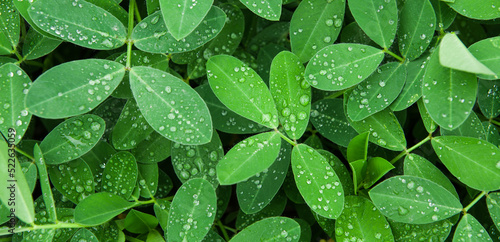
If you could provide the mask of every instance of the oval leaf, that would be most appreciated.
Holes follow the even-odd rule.
[[[111,140],[113,145],[115,149],[120,150],[128,150],[134,148],[137,144],[143,140],[153,132],[153,129],[149,125],[146,120],[141,113],[134,99],[128,100],[123,109],[118,120],[117,120],[115,125],[111,134]]]
[[[301,231],[300,226],[297,222],[290,218],[284,217],[271,217],[269,218],[263,219],[247,227],[234,236],[230,241],[231,242],[261,241],[269,242],[272,241],[295,241],[295,242],[299,241]]]
[[[479,61],[490,70],[495,73],[495,76],[478,74],[478,77],[485,79],[498,79],[498,76],[500,76],[500,45],[500,37],[494,37],[479,41],[470,46],[469,49],[470,53]]]
[[[15,6],[12,1],[2,1],[0,4],[0,29],[2,29],[2,32],[0,32],[0,55],[7,55],[12,54],[12,51],[15,50],[19,42],[20,36],[20,19],[19,14],[16,10]]]
[[[500,80],[479,80],[478,93],[478,105],[482,113],[486,118],[491,119],[496,117],[500,115]]]
[[[500,12],[498,9],[498,0],[484,0],[480,1],[470,0],[454,0],[456,1],[447,2],[448,6],[454,9],[456,12],[469,18],[482,20],[486,20],[491,19],[500,18]]]
[[[436,16],[432,4],[427,0],[411,0],[405,2],[402,10],[400,14],[401,18],[399,23],[398,34],[399,40],[398,42],[400,51],[403,57],[410,60],[413,60],[420,56],[428,47],[434,35],[436,20]]]
[[[486,230],[476,218],[469,214],[465,214],[460,221],[457,226],[453,238],[453,242],[466,241],[477,241],[488,242],[493,241],[489,235]]]
[[[101,191],[106,192],[123,197],[124,199],[128,199],[132,193],[137,181],[138,171],[137,164],[134,156],[128,152],[123,151],[115,154],[107,161],[105,168],[103,172],[101,184]]]
[[[404,85],[403,89],[399,95],[390,106],[391,110],[396,111],[401,111],[409,107],[419,100],[422,95],[422,84],[429,56],[425,54],[424,56],[414,61],[407,63],[407,74]]]
[[[241,0],[239,1],[243,4],[250,10],[257,15],[268,20],[274,21],[278,21],[280,19],[281,13],[282,4],[282,0]]]
[[[179,40],[189,35],[202,21],[209,11],[213,3],[213,0],[196,1],[176,0],[159,0],[162,14],[164,18],[165,23],[169,31],[175,39]]]
[[[101,224],[111,219],[117,215],[134,206],[135,203],[126,201],[126,200],[119,196],[105,192],[93,194],[81,201],[76,207],[74,213],[74,218],[75,222],[85,225],[94,226]]]
[[[63,164],[48,166],[48,171],[50,179],[55,188],[64,196],[71,201],[77,205],[81,200],[90,195],[94,192],[94,186],[93,175],[89,166],[83,159],[77,159]]]

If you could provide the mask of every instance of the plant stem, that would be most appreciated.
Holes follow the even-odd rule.
[[[144,242],[144,241],[133,237],[128,235],[126,235],[126,241],[137,242]]]
[[[428,141],[431,140],[432,136],[432,134],[429,134],[428,136],[421,141],[410,148],[408,149],[406,149],[397,156],[390,161],[391,164],[393,164],[403,157],[404,156],[408,154],[412,151],[419,147]]]
[[[489,122],[494,124],[498,126],[500,126],[500,122],[496,120],[492,119],[490,119]]]
[[[127,46],[127,54],[126,69],[129,70],[130,70],[131,66],[131,53],[132,49],[133,41],[131,38],[132,32],[134,25],[134,8],[136,4],[136,1],[134,0],[130,0],[129,5],[128,27],[127,40],[126,39]]]
[[[33,161],[34,161],[34,157],[21,150],[16,146],[15,148],[16,152],[17,152],[23,155]]]
[[[281,138],[282,138],[289,143],[294,146],[295,146],[298,144],[287,137],[276,128],[274,130],[279,134]]]
[[[342,90],[336,92],[324,98],[325,99],[334,99],[342,95],[347,91],[349,91],[353,89],[355,87],[350,87],[352,88],[349,88]]]
[[[136,1],[135,6],[135,14],[136,20],[138,23],[142,21],[142,18],[141,18],[137,3]]]
[[[482,191],[473,201],[462,210],[463,214],[466,214],[468,210],[480,200],[483,196],[487,195],[487,192],[486,191]]]
[[[402,63],[405,61],[403,58],[397,55],[386,48],[385,49],[384,47],[383,52],[392,56],[398,60]]]
[[[225,240],[228,241],[230,240],[230,237],[228,235],[224,225],[222,224],[221,220],[217,220],[217,224],[219,227],[223,235]]]
[[[90,227],[92,226],[80,225],[82,224],[73,223],[57,222],[59,223],[52,224],[34,225],[31,227],[18,227],[14,228],[15,233],[19,233],[21,232],[34,230],[43,229],[50,229],[71,228],[75,228]],[[11,233],[7,231],[11,228],[7,227],[4,227],[0,228],[0,236],[7,235]]]

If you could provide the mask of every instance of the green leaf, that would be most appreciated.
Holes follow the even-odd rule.
[[[16,10],[15,6],[12,1],[4,1],[6,0],[0,2],[0,29],[2,29],[2,32],[0,32],[0,55],[6,55],[11,54],[12,51],[15,50],[19,42],[20,36],[20,19],[19,14]]]
[[[54,222],[57,221],[56,208],[55,203],[50,184],[46,165],[43,156],[42,152],[38,144],[35,144],[34,151],[34,158],[39,172],[40,182],[44,204],[45,205],[47,214],[50,222]]]
[[[451,131],[443,129],[440,130],[441,134],[441,135],[454,136],[459,136],[472,137],[484,140],[486,140],[486,132],[481,121],[477,116],[475,112],[472,112],[469,116],[464,122],[464,123],[457,128]]]
[[[354,186],[354,194],[357,194],[357,192],[359,188],[363,181],[364,175],[366,172],[367,164],[367,160],[363,159],[362,160],[358,160],[350,162],[349,161],[349,165],[353,173],[352,178]]]
[[[369,140],[373,143],[390,150],[399,151],[404,150],[406,146],[406,141],[403,130],[401,126],[393,112],[392,113],[389,109],[385,109],[368,117],[360,121],[354,121],[350,120],[350,123],[355,130],[359,133],[370,131],[370,136]]]
[[[97,242],[99,241],[95,235],[90,231],[84,228],[81,228],[74,234],[70,241],[71,242],[87,241],[90,242]]]
[[[221,185],[229,185],[244,181],[262,171],[270,167],[278,156],[281,144],[281,139],[277,132],[272,131],[252,136],[236,144],[218,163],[216,171],[218,179]]]
[[[357,135],[357,133],[348,121],[344,113],[343,105],[341,99],[324,99],[316,102],[312,105],[311,118],[311,122],[319,133],[324,137],[328,139],[334,143],[339,145],[343,147],[348,147],[349,142]]]
[[[219,184],[216,174],[216,167],[219,161],[224,156],[224,152],[222,144],[218,134],[214,131],[212,139],[209,143],[201,145],[183,145],[179,143],[172,143],[171,151],[172,155],[171,159],[173,168],[178,177],[181,182],[185,182],[190,179],[197,178],[203,178],[212,184],[215,190]]]
[[[182,185],[174,196],[168,217],[167,234],[167,241],[200,241],[208,232],[214,221],[217,203],[216,194],[212,184],[205,180],[200,178],[196,178],[188,181]]]
[[[486,118],[491,119],[496,117],[500,115],[500,80],[479,80],[478,89],[478,105],[482,113]]]
[[[413,60],[419,57],[428,47],[434,35],[436,20],[436,16],[432,4],[427,0],[409,0],[404,3],[404,6],[399,16],[401,16],[398,31],[398,39],[399,49],[403,57],[410,60]]]
[[[94,176],[94,184],[98,184],[101,180],[102,174],[104,170],[106,162],[113,156],[116,152],[111,145],[101,140],[88,152],[80,158],[85,161],[88,165],[91,171]],[[95,187],[96,192],[100,191],[100,186]]]
[[[437,155],[450,172],[462,182],[468,186],[477,190],[484,191],[491,191],[500,189],[500,149],[491,143],[476,138],[448,136],[441,136],[432,139],[432,145]]]
[[[68,62],[58,65],[48,70],[38,77],[29,90],[26,99],[26,106],[30,112],[39,117],[52,119],[65,118],[85,113],[93,109],[107,98],[119,84],[123,77],[125,72],[124,66],[116,62],[98,59],[87,59]]]
[[[477,89],[477,77],[473,74],[464,72],[443,67],[439,62],[439,50],[435,50],[429,61],[423,82],[422,97],[425,107],[433,121],[445,129],[452,130],[458,127],[466,120],[470,113],[475,102]]]
[[[195,30],[196,28],[202,21],[210,10],[214,0],[197,1],[173,0],[160,0],[160,6],[164,21],[169,31],[173,37],[177,40],[183,39]]]
[[[342,28],[341,37],[341,42],[346,43],[354,43],[368,45],[372,46],[376,46],[376,42],[375,44],[363,31],[355,21],[348,24]]]
[[[156,218],[157,218],[160,225],[163,230],[166,231],[167,226],[168,222],[168,215],[171,204],[171,202],[166,200],[156,199],[157,203],[155,203],[153,207]]]
[[[470,46],[469,49],[470,53],[480,62],[495,74],[494,76],[488,75],[478,74],[478,77],[485,79],[491,79],[489,80],[497,79],[500,74],[500,70],[499,66],[500,62],[500,54],[498,54],[500,47],[500,37],[494,37],[479,41]]]
[[[179,53],[193,50],[203,45],[217,36],[220,32],[225,24],[226,16],[224,12],[219,8],[213,5],[205,18],[190,34],[177,41],[168,30],[163,19],[161,12],[154,13],[148,16],[139,23],[134,29],[132,35],[132,39],[134,39],[134,45],[139,49],[147,52],[156,53]]]
[[[282,0],[240,0],[240,2],[244,5],[251,11],[255,14],[265,19],[273,21],[278,21],[280,18],[282,10],[281,11],[282,5]]]
[[[494,224],[499,231],[500,229],[500,193],[496,192],[497,193],[489,193],[487,197],[486,198],[487,207],[491,218],[493,220]]]
[[[376,72],[369,77],[355,88],[350,95],[347,104],[347,113],[350,119],[354,121],[360,121],[373,114],[383,110],[389,106],[397,97],[403,88],[406,78],[406,65],[394,62],[381,65]]]
[[[249,48],[248,51],[252,54],[256,54],[260,52],[260,49],[270,44],[283,45],[289,41],[287,37],[289,36],[290,32],[290,22],[278,22],[276,23],[272,23],[268,26],[267,26],[262,30],[257,33],[252,37],[248,44]],[[289,50],[289,47],[284,49]]]
[[[345,207],[342,213],[335,223],[335,237],[337,241],[353,240],[370,241],[394,241],[394,238],[388,222],[369,200],[365,198],[356,196],[347,196],[345,199]]]
[[[345,195],[351,195],[354,190],[353,182],[351,176],[351,175],[341,160],[333,154],[328,151],[324,150],[317,150],[328,162],[338,176],[343,188]]]
[[[75,222],[85,225],[93,226],[101,224],[111,219],[117,215],[134,206],[135,203],[127,201],[120,196],[105,192],[100,193],[92,194],[80,202],[76,207],[74,212],[74,216]]]
[[[138,186],[140,189],[140,196],[146,198],[153,198],[156,194],[159,184],[159,169],[157,163],[146,164],[138,163]]]
[[[345,10],[345,1],[318,1],[309,0],[305,1],[302,1],[293,13],[290,23],[290,41],[292,52],[296,54],[303,63],[308,62],[317,51],[335,42],[340,32],[343,22]]]
[[[28,75],[19,67],[14,64],[9,63],[0,66],[0,85],[4,91],[0,92],[0,105],[2,105],[4,109],[0,113],[0,132],[6,136],[9,133],[13,133],[8,129],[15,129],[14,144],[18,143],[24,135],[30,122],[32,116],[26,109],[24,99],[25,99],[27,90],[32,83]]]
[[[469,18],[483,20],[494,19],[500,17],[500,12],[498,9],[498,1],[494,0],[483,0],[479,2],[473,0],[456,0],[453,2],[448,2],[448,6],[452,8],[458,13]]]
[[[500,134],[497,128],[494,124],[490,122],[485,121],[482,123],[485,130],[486,138],[487,141],[499,147],[500,147]]]
[[[236,113],[251,120],[266,126],[270,128],[274,128],[278,127],[278,115],[275,104],[268,88],[256,72],[241,61],[231,56],[223,55],[218,55],[209,59],[207,63],[207,74],[210,86],[215,94],[223,104]]]
[[[158,225],[158,221],[155,216],[132,209],[131,210],[127,215],[124,221],[124,226],[126,230],[132,233],[139,234],[146,233],[153,229]]]
[[[201,98],[191,87],[181,80],[168,73],[148,67],[133,67],[130,73],[130,82],[133,93],[142,114],[152,128],[159,133],[170,140],[184,144],[204,144],[210,141],[212,134],[212,120],[206,105]]]
[[[240,209],[246,214],[251,214],[256,213],[264,209],[278,192],[283,183],[290,164],[291,145],[282,139],[279,155],[271,166],[263,171],[245,181],[238,183],[236,189],[236,193]]]
[[[287,202],[284,192],[278,192],[271,202],[260,211],[256,213],[247,214],[240,210],[237,215],[235,225],[237,230],[242,230],[252,224],[266,218],[276,216],[280,216],[284,212]]]
[[[136,161],[134,156],[128,152],[122,151],[115,154],[109,159],[103,172],[101,186],[101,191],[110,193],[116,195],[120,196],[125,199],[128,199],[132,193],[136,183],[138,174],[138,170]]]
[[[53,39],[45,36],[39,33],[32,28],[30,28],[25,38],[25,41],[22,48],[23,57],[27,60],[33,60],[41,57],[46,55],[50,53],[59,46],[62,42],[61,40]]]
[[[482,241],[484,242],[489,241],[493,241],[489,235],[486,230],[476,218],[469,214],[465,214],[461,219],[456,228],[453,238],[453,242],[464,241]]]
[[[4,205],[9,205],[7,208],[12,211],[11,209],[15,209],[15,214],[19,219],[28,224],[33,224],[35,219],[35,214],[32,195],[29,187],[18,160],[16,159],[14,150],[15,146],[13,143],[8,144],[2,139],[0,139],[0,166],[4,168],[0,170],[0,175],[3,179],[0,179],[0,186],[4,188],[4,192],[0,193],[0,200]],[[11,196],[15,196],[15,204],[9,203]]]
[[[387,173],[391,170],[395,168],[390,162],[383,158],[379,157],[371,157],[367,162],[366,172],[364,177],[363,178],[363,185],[365,189],[367,189],[373,185],[378,181]]]
[[[462,206],[457,198],[447,190],[439,185],[427,179],[406,175],[404,176],[396,176],[385,180],[370,190],[369,195],[375,205],[383,215],[395,221],[414,224],[425,224],[445,219],[461,212]]]
[[[349,162],[353,162],[357,160],[367,160],[368,146],[368,140],[370,132],[369,131],[361,133],[352,139],[351,140],[347,148],[347,153],[346,157],[348,161]]]
[[[498,78],[495,73],[477,59],[471,54],[467,48],[454,33],[448,33],[442,38],[439,48],[439,61],[442,66],[445,67],[461,71],[478,74],[488,75],[493,77],[493,79]]]
[[[449,27],[453,22],[457,14],[454,10],[447,5],[445,1],[439,0],[430,0],[436,15],[436,24],[435,26],[437,31],[443,30],[443,31]]]
[[[377,0],[350,0],[348,2],[350,10],[354,18],[364,32],[375,42],[383,48],[389,48],[394,41],[398,24],[398,16],[397,1]]]
[[[291,162],[294,175],[298,190],[308,205],[313,211],[326,218],[335,219],[341,214],[344,206],[344,191],[338,176],[322,155],[313,149],[304,144],[299,144],[293,148]]]
[[[414,61],[409,62],[406,67],[407,71],[406,80],[403,89],[399,95],[390,106],[391,110],[396,111],[401,111],[409,107],[419,100],[422,95],[422,84],[429,56],[424,54],[422,57]]]
[[[167,139],[161,135],[155,132],[154,132],[147,136],[142,142],[137,145],[137,147],[129,151],[135,156],[138,162],[146,164],[151,163],[157,163],[162,161],[168,158],[171,154],[171,141]]]
[[[141,113],[134,99],[129,99],[125,105],[120,116],[115,125],[111,134],[111,140],[113,145],[115,149],[120,150],[128,150],[136,147],[136,146],[153,132],[153,130],[148,124],[146,120]]]
[[[118,48],[124,44],[126,39],[126,29],[120,21],[110,13],[99,7],[86,1],[76,2],[72,0],[38,0],[31,5],[28,11],[29,15],[37,26],[44,31],[54,35],[62,39],[87,48],[101,50],[106,50]]]
[[[404,175],[407,175],[419,177],[430,180],[438,184],[447,190],[451,193],[457,198],[459,198],[454,186],[446,176],[435,166],[429,161],[425,158],[416,154],[410,154],[405,157],[404,162]]]
[[[256,62],[257,66],[256,70],[259,75],[264,81],[267,85],[269,83],[270,69],[272,62],[272,61],[276,55],[283,51],[289,51],[283,46],[272,43],[260,48],[260,49],[257,56]]]
[[[89,114],[77,116],[66,120],[51,131],[43,140],[40,144],[40,146],[47,164],[58,164],[70,161],[79,157],[91,150],[96,144],[102,136],[104,132],[105,126],[104,120],[95,115]]]
[[[370,46],[358,44],[334,44],[326,47],[317,52],[311,59],[308,64],[305,71],[305,80],[309,82],[313,87],[323,90],[333,91],[346,89],[359,83],[365,79],[373,73],[379,65],[384,57],[384,53],[380,50]]]
[[[419,99],[417,102],[418,107],[420,115],[426,130],[427,130],[428,133],[432,133],[436,130],[438,126],[437,125],[432,119],[427,110],[422,99]]]
[[[303,75],[305,68],[299,60],[293,53],[284,51],[278,54],[273,60],[271,66],[269,87],[275,102],[279,117],[286,133],[293,139],[299,139],[304,133],[307,127],[309,120],[309,115],[311,107],[311,90],[310,86],[304,79]]]
[[[106,129],[103,135],[103,141],[109,142],[110,140],[111,132],[118,119],[125,104],[127,100],[110,97],[91,112],[91,113],[101,117],[105,121],[106,125]]]
[[[390,225],[395,239],[395,241],[399,241],[418,242],[419,240],[430,241],[445,241],[449,235],[451,231],[453,224],[448,220],[443,220],[436,222],[428,224],[420,224],[416,225],[412,224],[401,223],[389,220]]]
[[[55,188],[65,197],[77,205],[79,202],[93,193],[94,193],[94,184],[93,175],[88,165],[83,159],[77,159],[63,164],[47,166],[48,171],[50,179]]]
[[[110,13],[118,19],[120,20],[120,21],[123,25],[127,25],[128,23],[128,14],[126,10],[122,7],[120,6],[120,2],[116,0],[85,0],[88,2],[94,4],[99,7]]]
[[[234,236],[230,241],[231,242],[259,241],[299,241],[300,235],[300,225],[291,218],[283,217],[271,217],[259,221],[247,227]]]

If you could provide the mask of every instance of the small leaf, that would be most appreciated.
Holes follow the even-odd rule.
[[[154,228],[158,225],[158,221],[155,216],[132,209],[131,210],[127,215],[124,221],[124,226],[126,230],[132,233],[139,234],[141,234],[149,232],[150,230],[154,230]]]
[[[20,36],[20,19],[19,14],[16,10],[15,6],[12,1],[0,1],[0,29],[2,29],[2,32],[0,32],[0,55],[8,55],[12,53],[12,51],[16,49],[19,42]]]
[[[366,175],[367,164],[367,160],[363,159],[362,160],[358,160],[350,162],[349,161],[349,165],[352,171],[352,178],[354,185],[354,194],[357,194],[357,192],[359,188],[362,184],[365,173]]]
[[[31,5],[28,11],[29,15],[37,26],[44,31],[70,42],[83,47],[100,50],[108,50],[117,48],[121,46],[125,43],[126,35],[126,30],[124,25],[115,17],[110,13],[99,7],[86,1],[76,2],[72,0],[38,0]]]
[[[278,192],[271,202],[260,211],[256,213],[247,214],[240,210],[237,215],[235,225],[237,230],[242,230],[252,224],[266,218],[276,216],[280,216],[284,211],[287,204],[287,200],[282,192]]]
[[[99,242],[99,241],[95,235],[90,231],[84,228],[81,228],[74,234],[70,241],[71,242],[87,241],[90,242]]]
[[[56,119],[69,117],[85,113],[93,109],[107,98],[118,85],[123,78],[125,71],[124,66],[116,62],[98,59],[87,59],[68,62],[58,65],[48,70],[38,77],[29,90],[26,100],[26,106],[29,112],[43,118]]]
[[[168,158],[171,154],[171,141],[167,139],[161,135],[153,131],[149,136],[145,138],[145,140],[138,144],[137,147],[129,151],[135,156],[138,162],[147,164],[150,163],[157,163],[162,161]]]
[[[130,73],[130,82],[133,93],[142,114],[152,128],[159,133],[170,140],[184,144],[204,144],[210,141],[212,134],[212,120],[206,105],[201,98],[191,87],[181,80],[168,73],[149,67],[133,67]]]
[[[93,226],[101,224],[111,219],[117,215],[134,206],[135,203],[127,201],[121,197],[110,193],[104,192],[92,194],[80,202],[76,207],[74,212],[74,216],[75,222],[85,225]]]
[[[448,218],[462,211],[462,206],[459,200],[451,193],[437,184],[429,180],[417,177],[404,175],[406,176],[396,176],[385,180],[370,190],[369,195],[375,205],[383,215],[395,221],[414,224],[424,224],[434,222]]]
[[[433,6],[436,16],[436,30],[438,31],[447,29],[453,22],[454,21],[457,14],[453,9],[449,7],[445,1],[439,0],[430,0],[430,1]]]
[[[282,0],[240,0],[240,2],[244,5],[251,11],[255,14],[265,19],[273,21],[278,21],[280,18],[282,10],[281,11],[282,5]]]
[[[271,217],[259,221],[247,227],[234,236],[230,241],[231,242],[259,241],[295,241],[299,241],[300,235],[300,225],[291,218],[283,217]]]
[[[468,186],[477,190],[484,191],[491,191],[500,189],[500,149],[491,143],[476,138],[448,136],[441,136],[432,139],[432,145],[437,155],[450,172],[462,182]]]
[[[403,89],[399,95],[390,106],[391,110],[396,111],[401,111],[409,107],[419,100],[422,95],[422,85],[423,79],[427,65],[426,65],[429,59],[428,55],[424,54],[422,57],[414,61],[409,62],[407,65],[407,74],[405,83]]]
[[[0,65],[0,85],[4,91],[0,92],[0,104],[5,108],[1,111],[0,122],[0,132],[6,136],[13,132],[8,129],[15,129],[14,143],[17,144],[25,134],[32,116],[25,108],[25,100],[27,89],[32,83],[28,75],[19,67],[14,64],[9,64]]]
[[[179,40],[189,35],[202,21],[209,11],[213,3],[213,0],[198,1],[170,0],[160,0],[160,5],[162,14],[164,18],[165,23],[169,31],[175,39]]]
[[[496,117],[500,115],[500,80],[479,80],[478,89],[478,97],[477,99],[478,105],[482,113],[486,118],[491,119]]]
[[[419,99],[417,102],[418,107],[421,118],[426,130],[427,130],[428,133],[432,133],[437,129],[438,125],[434,122],[429,114],[426,109],[423,101],[421,100],[423,99]]]
[[[313,211],[326,218],[335,219],[341,214],[344,206],[344,192],[338,176],[322,155],[313,149],[304,144],[300,144],[295,146],[292,152],[292,167],[298,190],[308,205]]]
[[[127,151],[123,151],[115,154],[109,159],[103,172],[102,180],[101,185],[101,191],[110,193],[116,195],[120,196],[125,199],[128,199],[132,193],[136,183],[138,174],[137,168],[137,164],[134,156]]]
[[[500,17],[500,11],[498,11],[498,1],[494,0],[483,0],[479,2],[472,0],[457,0],[452,2],[448,2],[448,6],[454,9],[456,12],[469,18],[483,20],[494,19]]]
[[[156,194],[159,184],[159,173],[160,171],[157,163],[146,164],[138,163],[138,186],[136,187],[140,188],[140,196],[144,198],[153,198]]]
[[[368,131],[358,135],[351,140],[347,148],[347,155],[346,155],[348,162],[353,162],[357,160],[367,160],[368,146],[368,140],[370,132]]]
[[[451,131],[443,129],[440,130],[441,134],[441,135],[454,136],[460,136],[477,138],[479,139],[486,140],[486,132],[481,121],[478,117],[475,112],[472,112],[469,116],[464,122],[464,123],[457,128]]]
[[[278,114],[270,92],[265,84],[255,71],[239,60],[231,56],[223,55],[218,55],[209,59],[207,63],[207,74],[210,86],[215,94],[223,104],[236,113],[251,120],[271,128],[276,128],[278,125]]]
[[[442,66],[453,69],[457,70],[471,73],[487,75],[494,76],[494,79],[498,78],[496,74],[474,57],[456,35],[457,34],[448,33],[442,38],[439,48],[439,61]]]
[[[104,120],[95,115],[89,114],[78,116],[66,120],[51,131],[43,140],[40,144],[40,146],[47,164],[58,164],[70,161],[79,157],[91,150],[96,144],[102,136],[104,132],[105,126]]]
[[[200,178],[196,178],[188,181],[182,185],[174,196],[168,217],[167,234],[167,241],[200,241],[208,232],[214,221],[215,217],[217,203],[216,194],[212,184],[205,180]]]
[[[51,223],[57,221],[56,208],[55,203],[50,184],[46,165],[43,156],[42,152],[38,144],[35,144],[34,151],[34,158],[39,172],[40,182],[44,204],[46,208],[47,215]]]
[[[219,162],[216,170],[219,181],[221,185],[229,185],[244,181],[262,171],[272,165],[279,153],[281,144],[281,139],[277,132],[271,131],[272,132],[263,133],[250,137],[236,144]]]
[[[377,0],[350,0],[348,2],[350,10],[354,18],[364,32],[375,42],[383,48],[389,48],[394,41],[398,25],[398,16],[397,1]]]
[[[399,23],[398,34],[399,41],[398,42],[400,51],[403,57],[410,60],[413,60],[419,57],[428,47],[434,35],[436,20],[436,16],[432,4],[427,0],[412,0],[405,2],[402,10],[399,15],[401,18]]]
[[[345,10],[345,1],[317,1],[309,0],[307,1],[302,1],[294,12],[290,24],[290,41],[292,52],[296,54],[303,63],[308,62],[313,55],[319,50],[335,42],[340,32],[343,22]]]
[[[489,241],[493,241],[489,235],[486,230],[476,218],[469,214],[465,214],[461,219],[456,228],[453,238],[453,242],[464,241],[482,241],[484,242]]]
[[[304,133],[307,127],[309,120],[309,115],[311,107],[311,90],[310,86],[304,79],[303,75],[305,68],[299,60],[293,53],[284,51],[278,54],[273,60],[271,66],[269,87],[275,102],[279,117],[286,133],[293,139],[299,139]]]
[[[356,196],[347,196],[345,199],[345,207],[342,213],[335,223],[335,237],[337,241],[353,240],[358,241],[394,241],[394,238],[388,222],[369,200],[365,198]]]
[[[59,46],[62,42],[61,40],[49,38],[37,32],[34,28],[30,28],[25,38],[25,42],[24,42],[22,50],[23,56],[26,60],[33,60],[41,57],[46,55],[50,53]]]
[[[128,150],[136,147],[138,143],[142,141],[154,131],[149,125],[146,120],[141,113],[134,99],[129,99],[125,105],[120,116],[115,125],[111,134],[111,140],[113,145],[115,149],[120,150]]]
[[[470,53],[480,62],[490,70],[496,74],[494,76],[488,75],[478,74],[479,78],[487,79],[491,80],[496,79],[500,76],[500,68],[498,67],[500,63],[500,54],[498,53],[500,49],[500,37],[494,37],[479,41],[470,46],[469,49]]]
[[[323,90],[331,91],[342,90],[348,88],[357,84],[364,80],[374,72],[381,62],[385,54],[380,50],[370,46],[357,44],[334,44],[326,47],[317,52],[311,59],[308,64],[305,71],[305,80],[309,82],[313,87]]]
[[[350,195],[353,194],[354,189],[353,182],[351,175],[341,160],[333,154],[328,151],[324,150],[317,150],[328,162],[338,176],[341,183],[344,191],[346,195]]]
[[[454,224],[447,220],[443,220],[436,222],[428,224],[418,224],[418,225],[402,223],[389,220],[390,225],[392,231],[394,235],[395,241],[409,241],[414,242],[421,240],[421,239],[429,241],[445,241],[449,235]]]
[[[94,186],[93,175],[88,164],[84,160],[80,159],[76,159],[66,163],[55,165],[48,166],[48,171],[50,179],[55,188],[65,197],[73,203],[77,204],[83,199],[94,193]]]
[[[477,88],[477,77],[473,74],[464,72],[443,67],[439,62],[440,56],[439,50],[435,50],[429,61],[423,82],[422,97],[425,107],[433,121],[444,129],[453,130],[462,124],[469,115],[475,103]]]
[[[367,162],[366,172],[364,178],[363,185],[365,189],[369,188],[382,178],[386,173],[395,168],[390,162],[383,158],[379,157],[371,157]]]

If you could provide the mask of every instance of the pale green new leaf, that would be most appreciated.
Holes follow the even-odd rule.
[[[251,11],[255,14],[259,16],[268,20],[274,21],[278,21],[280,19],[282,10],[281,11],[282,5],[282,0],[240,0],[240,2],[244,5]]]
[[[12,51],[15,50],[19,42],[20,36],[20,19],[19,14],[16,9],[14,5],[12,0],[0,0],[0,29],[3,31],[0,31],[0,55],[6,55],[11,54]]]
[[[213,3],[213,0],[192,1],[186,0],[160,0],[161,13],[162,13],[164,21],[169,31],[173,37],[177,40],[183,39],[196,29],[196,28],[202,21],[205,17],[209,11]]]
[[[93,175],[87,163],[83,160],[79,158],[66,163],[55,165],[51,165],[47,167],[48,173],[51,181],[54,187],[65,197],[73,203],[78,204],[81,200],[95,192],[94,191],[94,184]]]
[[[101,184],[101,191],[106,192],[116,195],[120,196],[125,199],[128,199],[132,193],[137,181],[138,171],[137,164],[134,156],[128,152],[123,151],[115,154],[107,161],[105,168],[103,172]]]
[[[201,241],[209,231],[214,221],[217,207],[217,199],[215,190],[211,183],[201,178],[196,178],[188,181],[183,184],[176,193],[174,197],[169,211],[166,237],[168,241]]]
[[[219,181],[221,185],[229,185],[244,181],[262,171],[265,169],[269,168],[278,156],[281,145],[281,138],[277,132],[272,131],[252,136],[236,144],[219,162],[216,170]]]
[[[351,139],[347,148],[346,155],[347,160],[349,163],[352,162],[359,160],[367,160],[368,150],[368,140],[370,132],[368,131],[362,133]]]
[[[270,128],[274,128],[278,127],[278,113],[272,96],[264,82],[253,69],[234,57],[225,55],[218,55],[209,59],[207,63],[207,75],[211,88],[215,94],[223,104],[236,113],[246,118],[266,126]]]
[[[401,17],[398,30],[398,39],[399,49],[403,57],[410,60],[413,60],[417,58],[426,50],[430,43],[434,34],[436,21],[436,16],[432,4],[427,0],[408,0],[404,2],[404,6],[399,16]]]
[[[454,10],[447,5],[445,1],[439,0],[430,0],[430,1],[433,6],[436,16],[436,30],[439,31],[447,29],[453,22],[457,14]]]
[[[488,75],[478,74],[478,77],[491,80],[496,79],[500,76],[500,37],[494,37],[479,41],[470,46],[469,49],[470,53],[480,62],[490,70],[496,74],[494,76]]]
[[[287,241],[298,242],[300,237],[300,233],[301,231],[300,226],[297,222],[290,218],[284,217],[272,217],[263,219],[247,227],[234,236],[229,242],[238,242],[257,241],[268,242],[277,241],[275,242],[283,241]]]
[[[149,67],[133,67],[130,73],[130,81],[131,87],[134,97],[141,112],[145,119],[154,130],[170,140],[184,144],[204,144],[210,142],[212,135],[212,120],[208,109],[205,103],[197,93],[187,84],[178,78],[168,73]]]
[[[125,73],[124,66],[116,62],[107,60],[97,59],[86,59],[68,62],[58,65],[45,72],[37,78],[29,90],[26,99],[26,106],[30,112],[37,116],[52,119],[65,118],[85,113],[93,109],[102,102],[109,96],[122,80]]]
[[[341,213],[344,207],[344,192],[343,187],[337,175],[326,159],[322,155],[312,148],[304,144],[301,144],[294,147],[292,153],[292,158],[291,163],[297,188],[309,207],[316,213],[324,217],[331,219],[336,219]]]
[[[124,25],[115,17],[110,13],[99,7],[91,3],[85,1],[61,0],[38,0],[31,5],[28,11],[29,15],[37,26],[44,31],[62,39],[83,47],[100,50],[107,50],[117,48],[125,44],[126,36],[126,30]]]
[[[348,88],[357,84],[364,80],[374,72],[383,59],[384,53],[380,50],[370,46],[358,44],[346,44],[342,43],[328,46],[320,50],[312,57],[307,66],[305,72],[305,80],[309,82],[313,87],[323,90],[331,91],[342,90]]]
[[[453,242],[459,242],[463,241],[472,242],[479,241],[484,242],[488,242],[493,241],[489,235],[486,230],[477,219],[470,214],[465,214],[461,219],[456,228],[455,232],[453,236]]]
[[[491,143],[476,138],[451,136],[441,136],[432,139],[432,145],[437,155],[450,172],[462,182],[466,185],[477,190],[484,191],[491,191],[500,189],[500,149]]]
[[[75,222],[85,225],[94,226],[99,225],[111,219],[117,215],[134,206],[135,203],[127,201],[120,196],[105,192],[100,193],[92,194],[80,202],[76,207],[74,213],[74,218]]]
[[[448,6],[452,8],[458,13],[469,18],[483,20],[487,20],[491,19],[500,18],[500,12],[498,8],[498,0],[483,0],[479,1],[473,0],[456,0],[452,2],[448,2]]]

